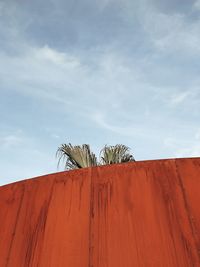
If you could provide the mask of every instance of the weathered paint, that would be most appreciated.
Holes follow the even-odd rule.
[[[200,266],[200,158],[187,159],[147,161],[105,166],[59,173],[27,180],[0,187],[0,267],[25,267],[29,266],[46,267],[157,267],[183,267]]]

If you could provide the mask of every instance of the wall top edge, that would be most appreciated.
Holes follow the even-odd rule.
[[[186,158],[171,158],[161,159],[141,160],[137,161],[137,160],[132,162],[115,164],[98,166],[72,170],[68,171],[63,171],[51,173],[46,174],[34,177],[31,177],[27,178],[14,182],[0,186],[0,188],[5,188],[3,187],[11,186],[17,184],[21,184],[25,183],[29,181],[35,181],[42,178],[52,177],[59,176],[63,176],[67,174],[71,175],[76,173],[83,174],[83,175],[89,173],[93,171],[91,170],[100,169],[120,168],[127,166],[134,166],[136,167],[143,166],[151,164],[163,164],[168,162],[179,161],[177,162],[194,161],[199,161],[200,163],[200,157],[188,157]]]

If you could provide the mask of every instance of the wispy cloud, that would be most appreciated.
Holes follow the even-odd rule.
[[[16,131],[10,131],[6,133],[1,134],[0,138],[0,142],[1,166],[2,175],[0,185],[4,184],[6,182],[11,182],[13,178],[14,181],[27,178],[38,175],[42,174],[45,170],[48,172],[54,172],[56,164],[55,153],[47,152],[45,148],[41,149],[41,145],[37,142],[35,138],[28,136],[21,130]]]
[[[191,93],[188,91],[184,92],[181,92],[171,96],[171,102],[173,105],[177,105],[182,103],[188,98],[191,96]]]
[[[128,0],[80,1],[75,5],[71,2],[62,0],[47,2],[36,1],[27,2],[19,6],[16,0],[0,3],[0,76],[1,104],[0,109],[1,119],[0,154],[4,159],[4,177],[10,177],[15,175],[8,172],[10,148],[14,146],[16,150],[12,157],[17,173],[22,176],[38,174],[35,170],[47,172],[56,169],[54,153],[58,145],[63,142],[88,143],[95,147],[101,147],[101,144],[112,142],[128,143],[135,151],[137,159],[167,157],[179,155],[195,155],[199,153],[197,140],[199,125],[199,107],[200,101],[199,86],[200,34],[199,1],[174,1],[132,1]],[[29,163],[28,156],[33,163]]]
[[[200,131],[199,129],[195,129],[197,130],[192,133],[191,132],[190,138],[184,138],[184,136],[166,138],[164,141],[165,146],[172,150],[174,154],[174,157],[199,157],[200,155]]]
[[[198,0],[196,0],[193,5],[194,9],[200,10],[200,1]]]
[[[21,143],[22,145],[22,139],[17,135],[6,135],[8,136],[4,136],[0,137],[0,144],[1,148],[5,149],[10,148],[14,148],[20,145]]]

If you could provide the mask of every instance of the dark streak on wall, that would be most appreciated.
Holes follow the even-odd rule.
[[[0,219],[1,223],[0,232],[0,267],[107,267],[200,267],[200,158],[192,159],[179,159],[136,162],[98,167],[53,174],[27,180],[0,187]]]

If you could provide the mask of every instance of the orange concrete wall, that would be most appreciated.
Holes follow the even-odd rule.
[[[200,266],[200,159],[163,160],[139,162],[78,170],[48,175],[0,187],[0,267],[7,267],[106,267],[183,267]]]

